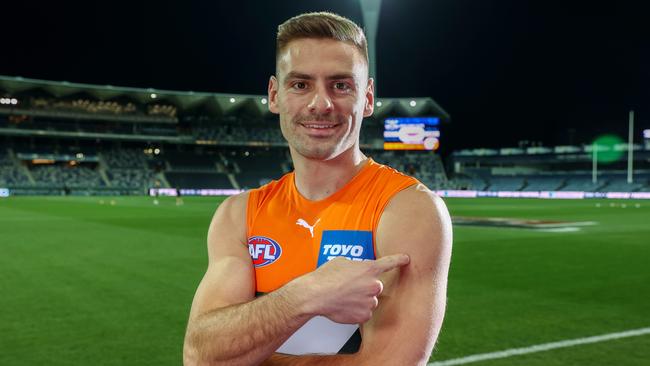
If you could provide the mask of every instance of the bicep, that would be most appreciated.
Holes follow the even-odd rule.
[[[208,250],[209,264],[195,294],[190,315],[190,319],[218,308],[249,301],[254,298],[254,273],[246,243],[246,210],[247,194],[229,198],[220,205],[213,218],[208,233]]]
[[[408,266],[387,273],[381,278],[385,289],[379,299],[380,304],[370,321],[363,326],[363,346],[370,352],[386,355],[385,363],[398,359],[404,360],[404,364],[418,364],[425,363],[433,347],[443,320],[446,300],[447,277],[450,259],[452,236],[450,219],[445,206],[441,200],[423,187],[411,187],[395,196],[382,215],[377,231],[376,245],[378,257],[399,253],[409,254],[411,260]]]

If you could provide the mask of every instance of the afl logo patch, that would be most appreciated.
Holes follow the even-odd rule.
[[[271,264],[281,257],[282,251],[281,247],[275,240],[261,236],[255,236],[248,239],[248,243],[249,251],[254,267],[262,267]]]

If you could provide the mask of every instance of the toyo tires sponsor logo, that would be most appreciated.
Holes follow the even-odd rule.
[[[271,264],[281,257],[282,251],[281,247],[275,240],[262,236],[255,236],[248,239],[248,243],[249,251],[254,267],[262,267]]]
[[[365,260],[362,256],[364,252],[364,247],[361,245],[332,244],[323,245],[323,255],[328,257],[328,261],[338,256],[343,256],[349,258],[353,260]]]
[[[320,248],[319,252],[318,265],[319,266],[335,258],[342,257],[354,261],[374,260],[375,256],[371,231],[349,230],[323,230]]]

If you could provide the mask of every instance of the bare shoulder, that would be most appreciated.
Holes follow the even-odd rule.
[[[452,236],[451,220],[445,203],[439,196],[420,183],[398,192],[391,200],[385,209],[380,220],[377,232],[382,244],[381,251],[390,254],[394,252],[408,251],[420,255],[435,255],[451,246]]]
[[[217,214],[221,212],[218,211],[223,211],[223,214],[230,216],[232,215],[237,216],[240,214],[246,214],[246,209],[249,195],[249,191],[244,192],[239,194],[227,197],[219,206],[217,210]]]
[[[210,224],[208,235],[208,250],[211,257],[217,253],[222,253],[226,246],[230,246],[238,244],[246,246],[246,217],[249,192],[247,191],[227,198],[218,206]]]
[[[446,206],[441,198],[435,193],[422,184],[415,184],[399,192],[392,198],[387,206],[385,211],[398,211],[398,213],[402,213],[405,211],[413,211],[431,215],[437,215],[439,216],[447,213]]]

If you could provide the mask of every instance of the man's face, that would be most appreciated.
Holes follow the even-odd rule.
[[[368,67],[361,53],[352,45],[339,41],[327,39],[297,39],[289,43],[277,60],[277,78],[272,76],[269,82],[269,111],[279,114],[282,133],[292,150],[310,159],[325,160],[334,158],[358,144],[362,118],[372,115],[374,104],[373,80],[368,78]]]

